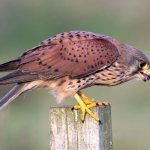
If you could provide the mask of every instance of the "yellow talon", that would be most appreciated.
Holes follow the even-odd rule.
[[[87,105],[86,103],[87,108],[91,108],[97,106],[97,104],[96,103],[92,103]],[[76,105],[72,108],[77,110],[82,108],[81,107],[80,105]]]
[[[90,99],[81,92],[79,91],[78,93],[80,97],[81,97],[83,101],[88,107],[89,108],[97,106],[105,106],[109,105],[109,103],[104,101],[105,102],[97,102],[93,99],[90,100]]]
[[[87,105],[92,103],[96,101],[93,99],[89,100],[89,98],[83,94],[83,93],[79,91],[78,93],[79,95],[82,99],[85,104],[87,104]]]
[[[85,114],[86,112],[97,121],[99,121],[99,118],[96,116],[95,115],[88,107],[82,100],[78,94],[75,94],[74,96],[78,103],[79,103],[79,107],[78,105],[74,106],[74,109],[78,108],[76,109],[81,109],[82,113],[82,116],[81,119],[83,123],[85,119]]]
[[[73,108],[77,110],[81,109],[82,113],[82,121],[86,120],[85,119],[85,114],[87,113],[97,121],[100,121],[100,119],[96,116],[95,115],[90,109],[90,108],[98,106],[106,106],[110,104],[107,102],[97,102],[93,99],[90,100],[90,99],[81,92],[79,91],[78,93],[74,95],[74,96],[77,101],[79,105],[75,105]]]
[[[77,110],[81,108],[81,106],[80,105],[76,105],[72,108],[76,110]]]

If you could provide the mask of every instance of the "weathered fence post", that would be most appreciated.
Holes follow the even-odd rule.
[[[95,114],[101,118],[102,123],[101,125],[92,118],[91,118],[87,113],[86,118],[84,123],[81,122],[81,112],[76,110],[72,111],[71,108],[50,108],[50,150],[112,150],[112,138],[111,117],[111,107],[109,106],[103,107],[105,106],[100,106],[102,107],[98,107],[92,108],[92,110]]]

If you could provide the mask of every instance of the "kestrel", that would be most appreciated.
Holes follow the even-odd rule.
[[[112,86],[117,85],[135,78],[139,78],[145,81],[149,80],[150,76],[150,63],[148,59],[141,51],[136,48],[126,44],[121,43],[117,40],[109,36],[107,36],[90,32],[80,31],[71,31],[69,32],[65,32],[45,40],[36,47],[29,50],[16,59],[0,65],[0,71],[13,71],[0,79],[0,85],[11,84],[16,84],[11,91],[6,94],[0,101],[0,108],[3,108],[21,94],[26,91],[37,88],[48,88],[56,98],[58,102],[61,102],[68,97],[73,96],[77,101],[79,105],[74,106],[75,109],[81,109],[82,113],[82,121],[84,121],[86,112],[87,113],[92,116],[95,120],[99,121],[99,119],[89,108],[99,105],[107,105],[107,102],[95,102],[93,99],[91,100],[82,93],[81,92],[82,89],[95,85]]]

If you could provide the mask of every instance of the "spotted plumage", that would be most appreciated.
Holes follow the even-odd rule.
[[[131,46],[121,43],[117,40],[111,37],[99,34],[89,32],[81,31],[72,31],[68,32],[65,32],[45,40],[38,45],[38,46],[31,49],[24,53],[19,57],[15,60],[0,65],[0,71],[13,71],[0,79],[0,85],[16,83],[15,88],[7,95],[1,99],[0,104],[1,108],[5,106],[11,101],[21,94],[21,93],[30,89],[41,87],[46,87],[50,89],[55,96],[57,100],[61,101],[70,96],[74,95],[84,88],[95,85],[105,85],[110,86],[119,84],[137,77],[141,78],[145,81],[149,79],[149,67],[150,63],[146,56],[139,50]],[[139,65],[143,63],[143,67]]]
[[[20,64],[19,68],[24,72],[38,73],[41,77],[46,78],[60,77],[66,75],[68,75],[72,77],[80,77],[85,76],[94,72],[99,69],[100,70],[106,67],[111,65],[117,58],[119,55],[119,53],[116,46],[114,46],[113,41],[109,40],[109,38],[101,35],[89,33],[87,32],[68,32],[70,33],[65,32],[67,33],[57,35],[57,36],[51,38],[44,41],[37,47],[33,49],[28,52],[24,53],[20,59]],[[78,36],[76,35],[80,35],[80,39]]]

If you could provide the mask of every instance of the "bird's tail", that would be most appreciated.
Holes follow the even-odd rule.
[[[14,60],[7,62],[3,64],[0,64],[0,72],[5,71],[10,71],[15,70],[19,67],[20,61],[20,59],[15,59],[17,60]]]
[[[18,84],[13,87],[9,92],[0,99],[0,110],[5,107],[16,98],[21,94],[26,91],[35,87],[35,85],[33,84],[26,83],[24,84]]]

